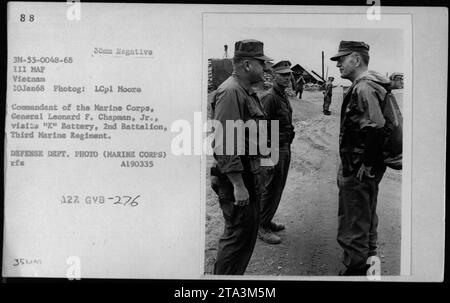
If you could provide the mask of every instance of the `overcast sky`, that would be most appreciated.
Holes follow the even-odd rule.
[[[339,71],[336,67],[336,63],[328,59],[337,52],[340,40],[365,41],[370,47],[370,58],[369,69],[378,71],[383,74],[397,72],[404,72],[404,44],[403,29],[319,29],[297,28],[206,28],[205,33],[205,49],[207,58],[222,58],[224,51],[224,45],[228,44],[228,56],[232,58],[234,51],[234,45],[235,41],[246,39],[256,39],[264,42],[264,51],[266,55],[274,59],[274,63],[280,60],[288,60],[295,64],[305,65],[320,75],[321,71],[321,51],[324,51],[324,72],[326,76],[328,66],[328,76],[334,76],[336,84],[349,84],[348,80],[341,79]]]

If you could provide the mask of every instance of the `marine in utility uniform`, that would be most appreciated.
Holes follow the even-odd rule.
[[[241,137],[235,135],[236,129],[227,129],[226,122],[241,122],[250,124],[265,119],[265,115],[259,99],[251,86],[263,81],[265,62],[272,60],[264,55],[262,42],[255,40],[243,40],[235,43],[235,50],[233,60],[233,74],[221,84],[212,97],[213,118],[222,125],[222,132],[216,132],[213,147],[216,166],[211,170],[212,178],[211,183],[214,190],[218,195],[225,223],[224,231],[219,240],[216,262],[214,268],[214,274],[221,275],[240,275],[244,274],[254,249],[259,225],[260,199],[263,188],[261,172],[261,162],[259,152],[251,154],[251,148],[257,145],[258,135],[247,133]],[[239,146],[244,146],[244,151],[240,150]]]
[[[329,77],[327,82],[325,86],[324,97],[323,110],[323,114],[326,115],[330,115],[331,113],[329,110],[330,105],[332,100],[332,93],[333,85],[332,83],[334,79],[333,77]]]
[[[269,126],[272,124],[269,122],[274,120],[278,121],[279,130],[277,150],[271,149],[273,152],[278,152],[278,162],[272,167],[264,167],[265,183],[265,188],[261,200],[261,215],[260,228],[258,234],[259,238],[269,244],[276,244],[281,243],[281,238],[274,233],[286,229],[283,224],[273,222],[274,216],[278,208],[287,179],[291,158],[291,144],[295,136],[294,127],[292,121],[292,108],[285,91],[289,84],[292,74],[289,61],[280,61],[272,66],[272,70],[274,77],[273,86],[266,95],[262,96],[262,103],[265,111]],[[270,126],[268,132],[270,136],[271,131]]]
[[[295,88],[295,92],[296,96],[300,99],[302,98],[302,94],[304,89],[305,80],[304,80],[303,76],[300,75],[296,82]]]

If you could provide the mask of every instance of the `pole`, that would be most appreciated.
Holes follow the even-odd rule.
[[[324,79],[324,51],[322,51],[322,79]]]

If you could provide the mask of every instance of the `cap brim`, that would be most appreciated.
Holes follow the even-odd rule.
[[[340,57],[347,55],[352,53],[352,51],[342,51],[344,52],[339,52],[335,55],[330,58],[331,61],[338,61]]]
[[[281,74],[292,73],[293,71],[289,68],[284,68],[286,69],[282,69],[274,71],[273,71],[274,73]]]
[[[255,57],[254,58],[259,60],[266,61],[273,61],[273,59],[268,57],[264,55],[263,56]]]

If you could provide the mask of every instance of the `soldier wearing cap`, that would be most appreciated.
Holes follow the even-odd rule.
[[[332,83],[334,79],[333,77],[328,77],[328,80],[325,86],[324,97],[323,109],[323,113],[326,115],[330,115],[331,113],[329,110],[332,98],[332,91],[333,87]]]
[[[242,137],[234,135],[236,129],[226,129],[227,122],[257,122],[265,118],[264,111],[256,94],[252,89],[252,85],[263,81],[265,62],[272,60],[264,55],[262,42],[255,40],[243,40],[235,43],[235,50],[233,60],[233,74],[221,84],[212,97],[213,120],[220,122],[223,133],[215,133],[213,148],[216,165],[211,172],[211,186],[218,195],[225,222],[224,232],[219,241],[216,262],[214,268],[214,274],[225,275],[243,275],[252,255],[257,237],[259,223],[260,199],[263,188],[259,154],[250,154],[250,146],[257,144],[257,136],[246,134]],[[245,146],[244,152],[235,148],[239,146]]]
[[[273,233],[285,229],[285,225],[276,223],[272,221],[279,205],[284,187],[286,183],[291,157],[291,150],[290,146],[294,137],[294,127],[292,123],[292,108],[285,92],[291,80],[292,72],[289,61],[279,61],[271,67],[274,75],[273,86],[266,95],[263,96],[262,101],[265,112],[268,121],[278,120],[279,130],[279,137],[278,162],[271,168],[264,168],[265,178],[265,188],[261,200],[261,215],[260,228],[258,234],[259,238],[269,244],[276,244],[281,243],[281,238]],[[271,123],[268,123],[269,127],[268,133],[271,133],[270,127]]]
[[[295,84],[295,92],[296,96],[300,99],[302,98],[303,88],[304,90],[305,81],[302,75],[300,75]]]
[[[369,265],[366,264],[369,257],[376,255],[378,218],[376,212],[378,189],[379,184],[386,169],[383,160],[381,148],[385,121],[380,105],[389,90],[389,80],[378,73],[368,70],[369,54],[369,47],[365,42],[341,41],[338,53],[330,59],[336,61],[342,78],[350,80],[352,84],[344,96],[341,111],[339,150],[341,162],[338,173],[339,200],[338,221],[338,232],[337,239],[344,252],[343,262],[347,269],[341,275],[366,275]]]

